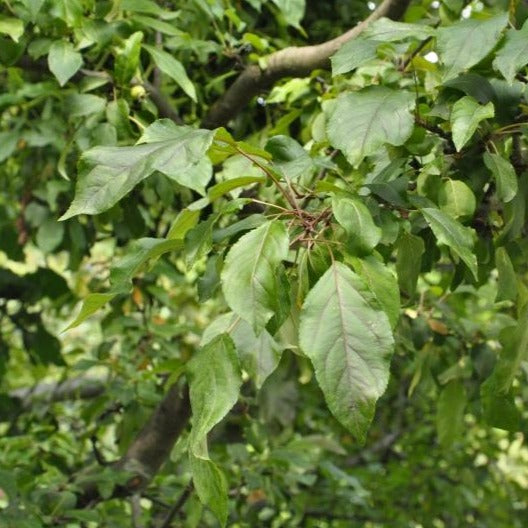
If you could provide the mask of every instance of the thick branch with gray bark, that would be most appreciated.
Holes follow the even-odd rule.
[[[360,35],[370,23],[382,17],[387,17],[393,19],[400,19],[411,0],[384,0],[376,10],[366,19],[353,28],[336,38],[320,44],[300,47],[289,47],[274,53],[265,58],[266,67],[262,68],[256,65],[248,66],[228,89],[224,95],[213,105],[203,120],[202,126],[210,129],[225,125],[258,94],[264,89],[268,88],[281,79],[287,77],[304,77],[317,69],[328,69],[330,65],[330,57],[339,50],[342,45]]]
[[[143,491],[159,470],[163,463],[167,460],[176,441],[187,426],[190,415],[190,405],[187,385],[174,384],[154,411],[151,417],[138,434],[131,444],[122,458],[113,464],[114,469],[124,471],[130,474],[126,484],[117,487],[114,491],[113,497],[124,497]],[[98,475],[94,474],[92,479],[88,473],[80,476],[85,484],[81,485],[82,491],[79,495],[77,503],[78,507],[86,507],[102,500],[96,484]]]
[[[95,398],[104,392],[107,381],[101,378],[85,377],[77,377],[61,382],[43,382],[31,387],[26,387],[17,389],[10,391],[9,397],[20,400],[23,409],[29,409],[36,402],[46,402],[50,403],[67,400]]]

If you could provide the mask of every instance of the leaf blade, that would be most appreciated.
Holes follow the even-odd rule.
[[[375,403],[385,390],[388,381],[390,360],[393,349],[393,339],[388,319],[358,276],[343,264],[334,262],[309,293],[302,308],[300,328],[300,343],[303,350],[313,363],[317,379],[330,409],[336,418],[361,442],[365,440],[368,427],[374,415]]]
[[[275,303],[275,273],[281,262],[287,258],[288,250],[288,236],[284,225],[276,220],[265,224],[253,230],[241,237],[237,243],[232,246],[227,256],[221,276],[223,292],[227,302],[231,309],[250,324],[258,335],[264,328],[274,313]],[[239,292],[247,292],[243,296]]]

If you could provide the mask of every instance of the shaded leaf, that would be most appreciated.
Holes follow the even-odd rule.
[[[505,202],[509,202],[516,196],[518,189],[518,184],[515,170],[511,163],[498,154],[496,154],[485,152],[483,156],[484,163],[494,176],[496,181],[496,192],[499,199]]]
[[[421,212],[432,230],[439,243],[446,245],[457,255],[461,258],[468,267],[477,280],[477,262],[475,254],[473,253],[474,237],[474,232],[472,228],[465,227],[443,211],[432,208],[423,208]]]
[[[512,263],[507,251],[504,247],[499,247],[495,252],[495,263],[498,273],[498,284],[497,301],[501,301],[506,300],[515,301],[518,294],[518,287],[516,274]]]
[[[440,444],[445,447],[449,447],[455,440],[462,436],[464,428],[464,411],[467,401],[466,393],[463,384],[459,381],[451,381],[441,392],[438,400],[437,417],[436,423],[437,427],[437,432]]]
[[[110,280],[112,288],[112,292],[119,292],[128,290],[133,277],[146,262],[152,259],[155,259],[167,252],[182,248],[183,244],[181,239],[175,239],[141,238],[132,242],[127,250],[127,254],[122,258],[112,268],[110,272]]]
[[[295,179],[300,177],[305,174],[309,174],[314,166],[312,159],[304,148],[296,141],[292,138],[287,136],[279,135],[269,139],[266,145],[266,150],[273,155],[274,166],[278,168],[288,179]]]
[[[399,237],[397,245],[397,252],[396,267],[400,289],[406,293],[410,299],[415,295],[417,281],[421,268],[422,256],[425,251],[425,245],[422,238],[405,232]]]

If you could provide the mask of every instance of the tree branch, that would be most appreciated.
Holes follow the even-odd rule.
[[[330,65],[330,57],[345,43],[359,36],[370,23],[382,17],[397,19],[401,17],[409,4],[410,0],[384,0],[376,10],[366,19],[353,28],[336,38],[320,44],[300,47],[289,47],[271,54],[265,58],[266,66],[263,70],[258,65],[251,65],[246,68],[218,101],[212,106],[202,122],[202,126],[210,129],[225,125],[258,94],[261,90],[269,87],[281,78],[288,77],[304,77],[310,74],[314,69],[328,69]]]
[[[193,490],[193,486],[191,482],[184,490],[181,494],[176,502],[167,515],[163,522],[160,526],[160,528],[170,528],[172,522],[176,516],[180,511],[190,496]]]
[[[25,388],[20,388],[9,392],[9,397],[21,400],[22,409],[28,409],[37,401],[54,402],[75,399],[88,399],[97,397],[104,392],[105,388],[106,380],[101,378],[81,377],[76,378],[57,383],[47,382],[39,383],[34,386]]]
[[[129,471],[131,475],[126,484],[115,489],[114,497],[124,497],[143,490],[158,471],[170,454],[172,447],[187,425],[190,414],[190,407],[188,389],[186,385],[182,388],[178,384],[174,384],[157,407],[149,420],[133,441],[124,456],[112,466],[117,470]],[[78,496],[77,507],[85,507],[101,500],[96,484],[96,477],[84,485],[82,493]]]
[[[143,81],[142,84],[149,94],[149,96],[152,101],[157,108],[159,112],[160,117],[168,118],[175,122],[175,123],[179,125],[183,124],[183,122],[177,111],[174,108],[171,103],[161,92],[158,87],[152,84],[147,81]]]

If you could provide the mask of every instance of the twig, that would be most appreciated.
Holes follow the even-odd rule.
[[[193,486],[191,482],[183,491],[180,496],[163,521],[159,528],[170,528],[171,524],[175,517],[184,505],[190,496],[193,490]]]
[[[286,200],[294,210],[298,211],[299,209],[294,197],[289,194],[286,190],[280,183],[271,170],[267,167],[251,156],[249,155],[237,146],[236,145],[236,150],[243,156],[250,161],[259,168],[272,180],[275,185],[279,190]]]
[[[177,124],[183,124],[183,121],[171,103],[161,92],[161,91],[152,84],[147,81],[143,81],[142,85],[147,91],[152,101],[157,108],[161,117],[169,118]]]
[[[430,36],[429,36],[420,43],[417,47],[409,56],[403,63],[399,69],[402,72],[406,70],[406,69],[412,61],[423,49],[432,39],[434,37]]]
[[[140,521],[141,515],[140,494],[135,494],[130,498],[131,508],[131,512],[132,528],[142,528]]]

